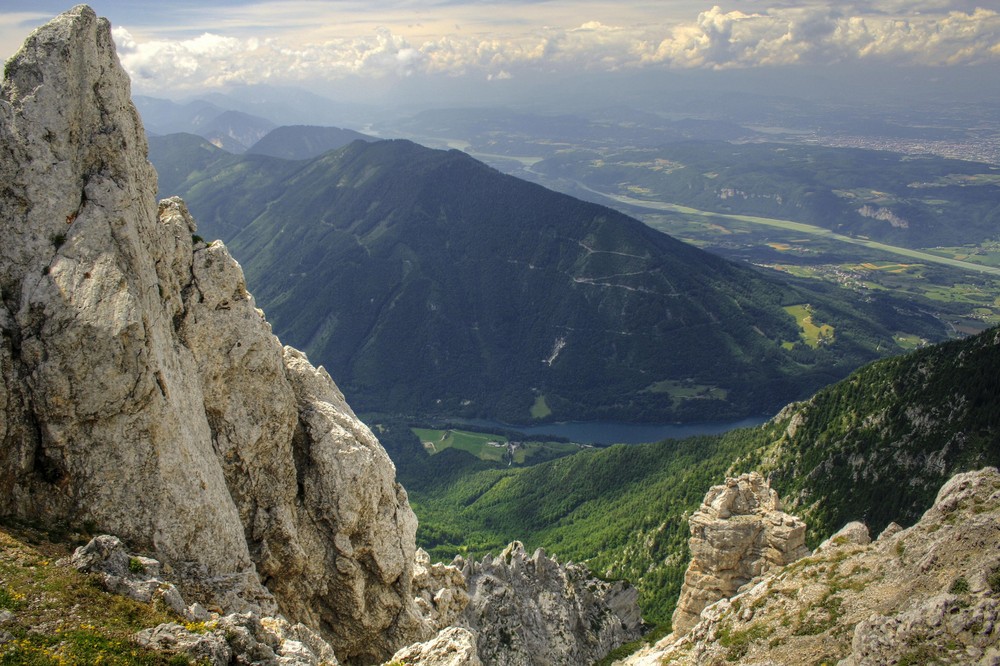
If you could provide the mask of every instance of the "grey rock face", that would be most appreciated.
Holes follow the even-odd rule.
[[[112,42],[108,23],[81,5],[34,32],[8,64],[0,98],[0,340],[0,514],[50,521],[92,522],[174,569],[184,598],[233,610],[279,611],[324,632],[344,660],[376,660],[423,635],[410,590],[416,521],[388,457],[369,429],[357,419],[326,372],[312,367],[301,353],[280,345],[245,287],[241,269],[219,242],[207,245],[193,236],[196,226],[180,200],[155,201],[156,176],[146,159],[146,140]]]
[[[712,487],[706,495],[702,505],[690,518],[691,537],[690,541],[691,559],[672,622],[674,636],[681,636],[697,623],[704,608],[719,600],[731,597],[743,586],[762,574],[790,563],[808,554],[805,544],[805,523],[799,519],[783,512],[776,493],[759,473],[755,472],[726,480],[725,484]]]
[[[642,666],[658,664],[710,664],[721,663],[795,665],[806,663],[835,663],[841,666],[872,666],[886,664],[1000,664],[1000,474],[995,467],[957,475],[943,486],[934,505],[909,529],[894,529],[871,543],[859,524],[850,524],[810,556],[768,574],[748,590],[706,608],[699,623],[682,638],[670,637],[622,662]]]
[[[232,664],[259,666],[338,666],[332,648],[309,629],[300,624],[294,626],[281,618],[261,618],[250,612],[215,618],[205,622],[203,631],[195,632],[173,622],[137,632],[136,641],[142,646],[166,653],[183,655],[200,664],[207,662],[213,666],[228,666]]]
[[[594,663],[619,645],[639,637],[641,629],[636,590],[622,582],[611,583],[593,578],[584,566],[572,564],[562,565],[539,549],[529,558],[520,542],[513,542],[495,560],[488,555],[481,561],[457,562],[465,576],[471,600],[462,617],[462,622],[478,632],[478,653],[483,663],[498,666],[508,666]]]
[[[463,610],[467,607],[469,600],[467,585],[462,572],[455,566],[438,563],[431,564],[429,555],[423,549],[417,549],[413,574],[413,589],[418,609],[432,631],[439,631],[454,624],[460,617]]]
[[[398,662],[411,666],[482,666],[482,661],[478,658],[476,635],[468,629],[457,627],[450,627],[443,630],[432,639],[423,643],[418,643],[399,650],[392,658],[392,662]]]

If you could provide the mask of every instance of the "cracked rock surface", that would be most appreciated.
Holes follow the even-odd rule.
[[[419,621],[411,590],[416,521],[389,457],[367,427],[358,420],[329,376],[294,349],[282,347],[246,289],[242,271],[221,243],[206,244],[194,236],[195,224],[181,200],[155,201],[156,175],[146,158],[146,139],[105,20],[82,4],[35,31],[7,65],[0,100],[0,375],[0,514],[51,522],[92,523],[172,568],[185,599],[237,611],[280,612],[323,633],[343,661],[374,661],[429,633]]]

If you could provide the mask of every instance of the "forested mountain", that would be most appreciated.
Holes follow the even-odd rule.
[[[271,131],[248,149],[246,154],[259,154],[293,160],[310,159],[329,151],[342,147],[356,140],[373,141],[378,139],[352,130],[331,127],[295,125],[279,127]]]
[[[495,553],[515,535],[531,549],[541,545],[564,560],[585,561],[599,574],[629,579],[639,587],[644,612],[653,621],[666,621],[672,610],[686,565],[688,532],[687,517],[698,505],[708,487],[736,474],[757,470],[769,476],[790,512],[804,518],[809,526],[808,541],[812,547],[851,520],[863,520],[875,536],[892,520],[909,525],[930,505],[939,486],[954,473],[1000,463],[1000,329],[994,328],[974,338],[942,344],[868,365],[802,403],[792,404],[766,425],[722,435],[587,451],[529,468],[484,470],[485,463],[453,449],[429,458],[404,428],[384,428],[381,437],[394,459],[421,522],[417,540],[439,558],[490,550]]]
[[[893,333],[902,330],[939,338],[941,326],[931,318],[898,312],[887,299],[859,303],[789,285],[755,269],[734,264],[677,241],[611,209],[581,201],[497,172],[459,151],[436,151],[405,141],[358,142],[310,161],[292,162],[257,156],[207,158],[201,148],[186,179],[176,171],[184,149],[171,151],[155,142],[151,158],[188,202],[206,238],[222,237],[246,269],[251,290],[274,322],[276,332],[327,367],[361,410],[499,417],[516,423],[535,418],[694,420],[768,413],[841,377],[860,364],[894,348]],[[809,340],[791,312],[806,313],[819,336]]]
[[[192,133],[207,139],[216,146],[233,153],[242,153],[276,127],[270,120],[236,110],[223,108],[204,100],[195,100],[185,103],[179,103],[167,100],[141,96],[136,96],[134,102],[142,114],[145,127],[148,133],[155,136],[176,133]]]

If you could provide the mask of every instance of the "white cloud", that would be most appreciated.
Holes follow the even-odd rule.
[[[527,14],[525,6],[504,5],[503,23],[492,31],[468,27],[472,21],[460,11],[450,16],[445,29],[441,15],[422,16],[404,3],[393,6],[394,18],[377,28],[368,23],[361,34],[331,24],[302,33],[279,33],[271,37],[225,36],[210,32],[186,39],[140,38],[121,27],[114,30],[123,63],[134,78],[137,89],[185,88],[248,82],[333,79],[355,75],[365,77],[408,77],[422,74],[475,75],[491,79],[506,79],[525,69],[546,71],[564,68],[611,71],[629,68],[726,68],[861,61],[940,66],[975,64],[1000,60],[1000,13],[975,7],[950,12],[942,0],[920,0],[921,12],[902,13],[900,0],[836,8],[810,1],[770,9],[751,11],[716,7],[700,12],[694,20],[667,24],[634,20],[617,23],[604,5],[579,5],[595,12],[570,26],[538,27],[538,23],[517,24],[515,9]],[[231,19],[242,26],[263,18],[271,4],[257,6],[253,15]],[[553,3],[549,12],[567,4]],[[300,21],[289,17],[288,27]]]
[[[40,12],[11,12],[9,13],[0,13],[0,58],[6,59],[18,50],[33,27],[40,25],[52,17]]]

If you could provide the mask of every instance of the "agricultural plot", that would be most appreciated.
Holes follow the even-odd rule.
[[[449,448],[465,451],[481,460],[516,466],[528,465],[574,453],[584,448],[579,444],[564,442],[517,441],[502,435],[465,430],[445,429],[411,428],[412,432],[419,438],[425,449],[430,455],[435,455]]]
[[[831,343],[834,339],[834,328],[827,324],[816,324],[813,320],[813,312],[808,304],[800,304],[785,307],[785,310],[795,318],[800,328],[801,341],[815,350],[822,345]],[[783,346],[790,349],[795,342],[785,342]]]
[[[721,387],[699,384],[688,381],[665,380],[654,383],[645,390],[651,393],[668,394],[672,400],[706,399],[727,400],[729,391]]]

